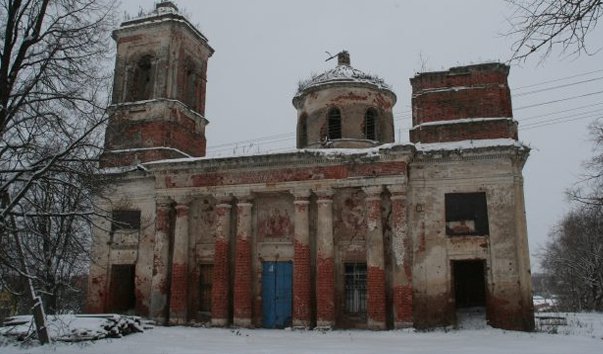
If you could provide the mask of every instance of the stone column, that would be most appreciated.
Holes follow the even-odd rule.
[[[168,310],[167,306],[168,302],[169,284],[168,282],[169,260],[170,227],[171,223],[170,217],[172,200],[166,197],[158,197],[156,201],[155,226],[155,235],[153,255],[153,264],[151,292],[151,300],[150,317],[161,324],[165,324],[168,317]]]
[[[391,193],[392,225],[392,230],[393,276],[393,293],[394,325],[396,328],[413,327],[413,298],[412,275],[412,242],[407,232],[407,207],[406,188],[404,185],[386,186]]]
[[[381,211],[381,194],[383,190],[381,186],[363,188],[366,194],[365,202],[367,222],[367,235],[366,239],[367,261],[367,314],[368,320],[367,324],[369,329],[386,329],[386,309],[384,257],[384,248]]]
[[[294,218],[294,248],[293,271],[293,326],[298,327],[309,327],[311,323],[311,256],[309,242],[309,222],[308,211],[310,190],[295,190],[291,192],[295,195],[294,206],[295,211]]]
[[[334,259],[333,222],[333,211],[332,190],[324,190],[322,191],[317,191],[317,234],[316,287],[317,313],[317,327],[333,327],[335,324],[335,282]]]
[[[189,237],[189,210],[188,199],[178,200],[176,207],[176,217],[174,231],[174,238],[172,254],[171,277],[170,300],[170,315],[169,324],[186,324],[188,317],[188,259]]]
[[[234,325],[244,327],[251,327],[252,323],[253,294],[252,285],[252,256],[251,251],[252,223],[252,205],[250,196],[238,197],[237,210],[237,227],[235,249],[234,299]]]
[[[216,236],[214,250],[214,259],[212,289],[212,306],[211,310],[212,316],[211,322],[213,326],[224,326],[228,325],[229,313],[229,295],[230,291],[229,286],[230,279],[229,264],[230,223],[231,219],[231,197],[224,197],[219,199],[216,208]]]

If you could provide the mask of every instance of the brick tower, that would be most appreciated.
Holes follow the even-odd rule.
[[[410,141],[414,143],[430,143],[469,140],[508,138],[517,139],[517,123],[513,118],[510,92],[507,81],[509,66],[499,63],[486,63],[452,68],[447,71],[420,73],[411,79],[412,93],[413,126],[410,132]]]
[[[205,117],[206,75],[208,58],[214,53],[206,37],[200,32],[180,13],[174,3],[166,0],[158,3],[153,11],[147,15],[123,22],[113,35],[117,48],[112,104],[109,108],[110,119],[106,132],[104,150],[100,160],[101,167],[126,166],[148,161],[187,157],[204,157],[206,147],[205,128],[208,123]]]

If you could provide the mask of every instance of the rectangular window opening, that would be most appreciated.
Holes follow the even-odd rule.
[[[350,315],[358,316],[362,316],[366,315],[367,291],[367,268],[366,263],[345,263],[345,312]]]
[[[449,193],[445,195],[446,231],[447,236],[481,236],[489,234],[489,228],[486,197],[486,192],[476,192],[474,193]]]
[[[111,228],[112,232],[119,230],[139,230],[141,221],[141,214],[140,210],[114,210],[112,213],[112,226]]]

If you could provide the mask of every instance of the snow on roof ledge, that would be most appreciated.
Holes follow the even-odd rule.
[[[499,139],[468,140],[452,142],[428,143],[416,143],[415,148],[421,152],[444,151],[465,150],[495,147],[515,147],[523,149],[529,149],[529,147],[516,140],[508,138],[503,138]]]

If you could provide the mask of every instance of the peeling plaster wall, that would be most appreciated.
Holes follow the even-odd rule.
[[[517,287],[525,283],[526,275],[530,271],[527,265],[526,232],[516,227],[518,211],[524,209],[517,201],[516,177],[520,176],[520,171],[513,156],[466,157],[450,153],[450,155],[416,161],[411,165],[409,183],[410,188],[409,219],[409,229],[414,245],[413,283],[414,287],[414,318],[416,327],[425,327],[449,325],[455,322],[454,288],[450,261],[479,259],[484,260],[486,265],[487,308],[488,320],[493,326],[510,329],[527,330],[533,329],[532,308],[521,300],[531,296],[531,290],[527,286]],[[455,192],[486,192],[489,226],[489,233],[486,237],[476,236],[452,237],[446,235],[444,198],[446,193]]]
[[[98,218],[93,234],[92,257],[89,279],[89,285],[87,304],[88,311],[94,313],[110,311],[108,307],[110,294],[108,294],[111,264],[135,264],[135,278],[136,312],[141,315],[145,316],[149,315],[154,258],[153,253],[155,241],[155,209],[154,184],[152,180],[143,178],[129,182],[124,181],[115,185],[113,189],[109,191],[110,199],[99,201],[107,212],[106,217]],[[110,217],[112,210],[125,210],[123,209],[141,210],[140,231],[125,233],[118,231],[112,234]]]

